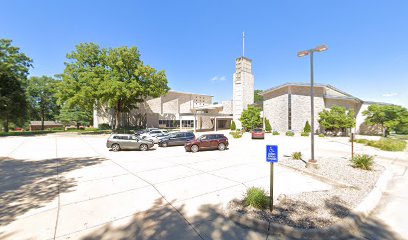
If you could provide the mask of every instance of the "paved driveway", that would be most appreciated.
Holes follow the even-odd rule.
[[[230,148],[225,151],[208,151],[196,153],[186,153],[182,147],[156,148],[147,152],[133,151],[110,152],[105,148],[106,136],[51,135],[37,137],[12,137],[0,138],[0,156],[4,156],[0,162],[0,239],[165,239],[266,239],[264,235],[236,225],[218,213],[232,198],[241,198],[247,187],[256,186],[269,190],[269,166],[265,161],[265,144],[278,144],[280,148],[280,157],[293,151],[303,151],[307,156],[308,139],[270,136],[265,140],[250,140],[248,135],[243,139],[230,139]],[[295,172],[290,171],[277,165],[275,169],[275,186],[274,195],[329,189],[331,186]],[[348,149],[347,143],[317,139],[317,143],[322,142],[329,149],[335,149],[323,154],[331,154]]]

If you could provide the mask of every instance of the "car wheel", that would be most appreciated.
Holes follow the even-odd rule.
[[[113,144],[111,147],[111,149],[115,152],[119,151],[120,149],[120,148],[119,144]]]
[[[218,145],[218,149],[221,151],[225,150],[225,144],[224,143],[221,143]]]
[[[140,146],[140,150],[143,151],[144,151],[148,150],[148,146],[145,144],[141,144]]]
[[[165,142],[160,145],[163,147],[167,147],[169,145],[167,144],[169,143]]]
[[[191,152],[196,153],[194,152],[198,152],[199,148],[197,145],[193,145],[192,147],[191,145]]]

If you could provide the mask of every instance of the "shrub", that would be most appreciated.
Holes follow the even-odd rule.
[[[311,127],[308,121],[306,121],[303,132],[306,133],[310,133],[311,131]]]
[[[406,147],[407,143],[403,140],[384,138],[381,139],[377,141],[364,139],[356,139],[355,142],[360,143],[377,148],[378,148],[385,151],[404,151]]]
[[[281,134],[277,131],[273,131],[273,135],[279,135]]]
[[[301,136],[309,136],[309,132],[303,132],[302,131]]]
[[[112,128],[108,125],[110,124],[104,123],[100,124],[98,126],[99,131],[100,130],[109,130]]]
[[[359,155],[361,154],[356,154],[358,155],[355,155],[351,161],[352,161],[353,165],[353,167],[360,168],[366,170],[371,170],[372,166],[374,162],[374,156],[372,156],[365,154]]]
[[[265,119],[265,128],[266,132],[271,132],[272,128],[270,123],[268,119]]]
[[[235,138],[241,138],[243,134],[242,133],[241,131],[238,130],[230,132],[230,135],[234,136],[232,137]]]
[[[291,156],[293,158],[291,159],[298,160],[302,160],[302,153],[300,152],[293,152]]]
[[[231,128],[231,130],[236,130],[236,126],[235,121],[232,121]]]
[[[287,131],[286,134],[286,136],[294,136],[295,135],[293,131]]]
[[[402,140],[391,139],[387,138],[383,138],[378,141],[373,141],[368,143],[369,146],[372,146],[378,148],[382,150],[389,151],[404,151],[404,150],[406,147],[406,141]]]
[[[325,137],[326,136],[322,133],[321,133],[317,136],[321,137]]]
[[[248,188],[246,194],[244,201],[246,206],[251,206],[255,208],[261,209],[265,209],[268,205],[268,201],[269,199],[265,191],[261,188],[253,187]]]

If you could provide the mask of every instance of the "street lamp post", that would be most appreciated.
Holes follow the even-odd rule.
[[[311,158],[309,162],[308,166],[312,164],[316,164],[316,160],[314,156],[314,135],[315,131],[314,126],[314,85],[313,58],[314,52],[322,52],[327,50],[328,49],[327,45],[322,45],[315,48],[298,52],[298,57],[302,57],[305,56],[310,55],[310,85],[311,105]]]

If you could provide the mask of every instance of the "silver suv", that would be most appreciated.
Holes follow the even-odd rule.
[[[142,151],[146,151],[154,146],[154,142],[151,140],[143,139],[137,136],[130,134],[112,134],[107,140],[106,146],[116,152],[122,149],[138,149]]]

